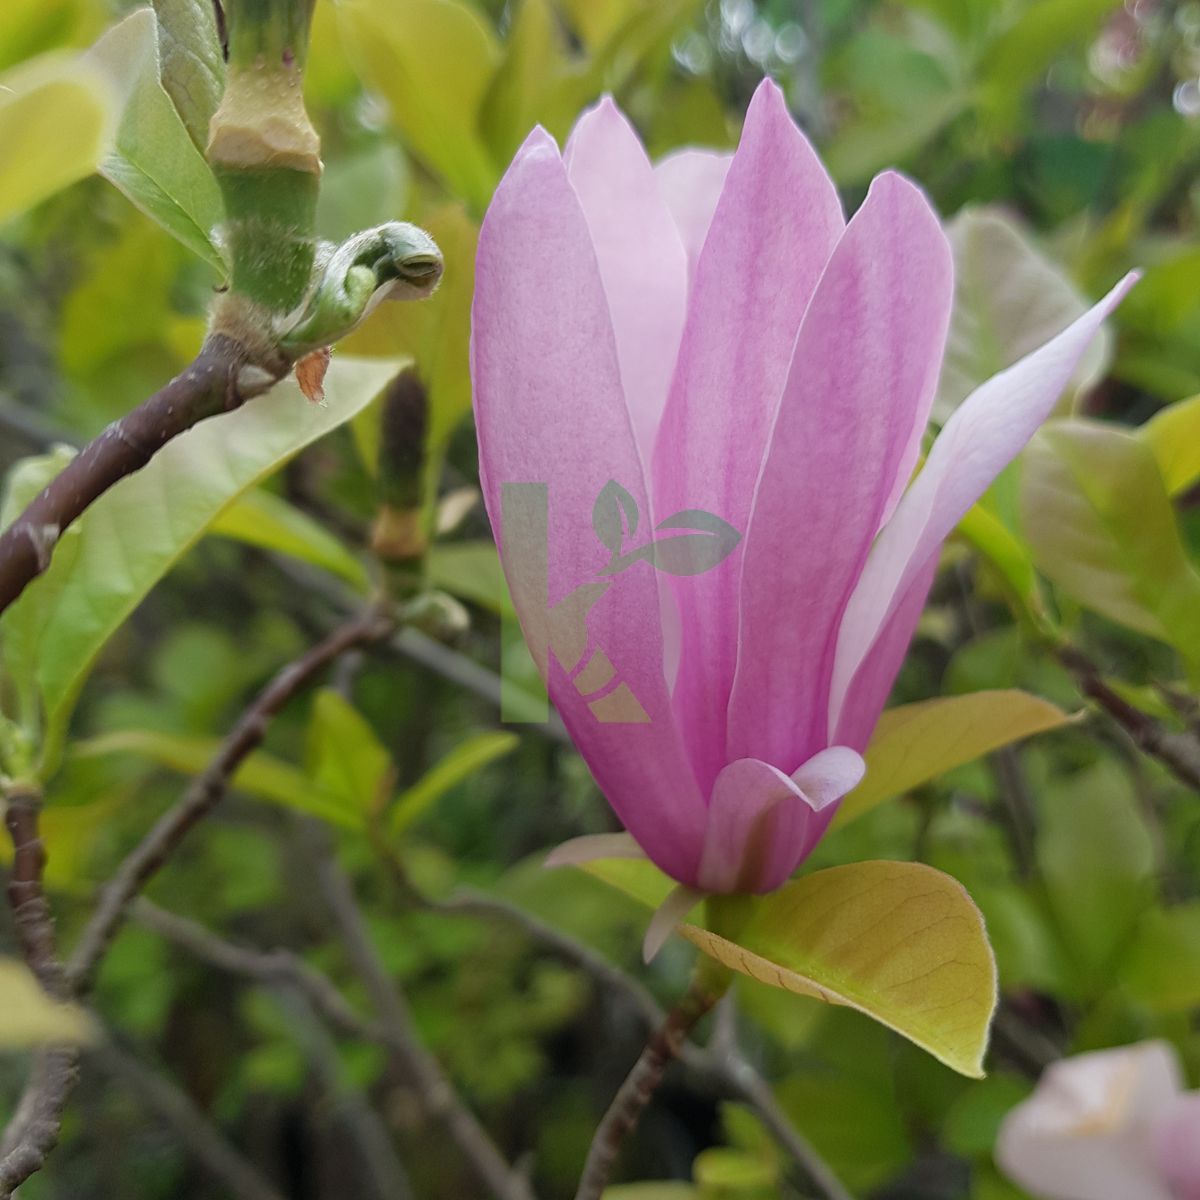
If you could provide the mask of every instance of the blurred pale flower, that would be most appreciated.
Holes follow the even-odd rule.
[[[1000,1129],[995,1158],[1002,1170],[1039,1200],[1200,1200],[1200,1093],[1183,1094],[1181,1074],[1174,1051],[1166,1042],[1152,1041],[1128,1047],[1083,1054],[1054,1064],[1046,1070],[1032,1095],[1009,1113]]]
[[[603,791],[640,849],[684,887],[683,905],[700,893],[763,892],[779,887],[811,851],[863,770],[863,752],[916,626],[946,535],[1046,417],[1090,340],[1132,282],[1131,277],[1051,341],[976,390],[948,422],[911,487],[942,358],[952,297],[952,256],[937,217],[918,187],[894,172],[880,175],[847,225],[835,187],[772,84],[764,81],[750,105],[739,147],[732,157],[688,149],[652,166],[628,121],[608,99],[582,116],[563,152],[541,128],[526,140],[495,194],[481,230],[473,314],[472,368],[483,487],[517,611],[557,709]],[[544,568],[504,539],[504,496],[545,484]],[[693,559],[662,550],[677,542],[720,546]],[[628,553],[622,544],[639,529],[655,531],[655,542]],[[610,839],[565,854],[611,854],[623,845]]]

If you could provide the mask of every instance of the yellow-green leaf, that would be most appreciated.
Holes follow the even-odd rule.
[[[335,537],[305,513],[276,494],[260,487],[246,492],[220,514],[210,528],[211,534],[230,538],[305,561],[338,575],[357,588],[365,590],[368,584],[366,571],[361,562]]]
[[[361,831],[365,827],[361,815],[347,808],[339,797],[322,792],[311,778],[296,767],[263,751],[255,751],[244,760],[232,778],[232,786],[244,794],[318,817],[350,829]],[[185,775],[197,775],[205,769],[219,751],[222,742],[217,738],[134,729],[116,731],[72,744],[71,752],[74,757],[99,757],[128,754]],[[50,809],[45,816],[69,813],[73,810]]]
[[[300,450],[349,419],[371,400],[398,368],[395,360],[362,361],[340,356],[334,359],[326,380],[326,405],[311,405],[291,379],[235,411],[202,422],[161,449],[144,469],[113,486],[60,540],[49,570],[32,583],[0,621],[5,665],[20,687],[37,686],[46,715],[46,767],[54,765],[58,741],[80,688],[99,650],[150,590],[240,494],[276,470]]]
[[[735,942],[688,923],[680,927],[681,934],[720,963],[761,983],[861,1011],[904,1036],[959,1073],[979,1078],[997,993],[996,967],[981,914],[961,884],[946,874],[920,863],[870,861],[835,867],[798,878],[768,896],[751,898],[750,916]],[[608,860],[589,864],[585,869],[650,907],[657,907],[670,889],[670,881],[648,862]]]
[[[460,743],[398,797],[392,810],[391,823],[392,832],[397,834],[406,829],[452,788],[491,762],[511,752],[520,743],[517,735],[507,732],[489,732],[473,736]]]
[[[477,117],[486,90],[502,54],[493,32],[473,8],[459,0],[348,0],[337,7],[339,27],[349,54],[366,84],[388,101],[391,119],[420,159],[444,176],[454,193],[465,197],[480,213],[486,205],[499,174],[478,134]]]
[[[0,1049],[10,1050],[50,1044],[74,1044],[88,1041],[94,1032],[85,1010],[76,1005],[57,1002],[46,993],[26,966],[14,959],[0,957]]]
[[[938,698],[892,708],[882,715],[866,753],[867,773],[862,783],[844,799],[836,821],[843,824],[858,817],[885,800],[901,794],[952,769],[1020,739],[1065,725],[1071,718],[1055,705],[1019,689],[1005,689]]]
[[[1174,497],[1189,489],[1200,480],[1200,394],[1167,406],[1139,429],[1139,435],[1151,449],[1159,466],[1168,494]]]
[[[336,799],[350,812],[368,814],[385,801],[392,785],[394,773],[392,759],[368,721],[337,691],[327,688],[318,692],[314,700],[306,742],[307,772],[321,792]]]
[[[1047,620],[1032,559],[1028,550],[982,500],[974,505],[958,523],[957,532],[973,546],[998,572],[1028,613],[1038,621]]]
[[[118,96],[102,72],[77,58],[50,54],[0,76],[0,223],[33,206],[60,189],[94,172],[107,151],[115,125]]]
[[[1194,664],[1200,660],[1200,575],[1187,558],[1162,476],[1149,445],[1134,434],[1099,422],[1077,420],[1056,422],[1046,427],[1025,453],[1021,500],[1024,531],[1039,569],[1077,602],[1129,627],[1172,644]]]

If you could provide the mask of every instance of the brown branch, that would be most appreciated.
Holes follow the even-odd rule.
[[[87,994],[98,965],[125,918],[130,902],[159,870],[189,830],[220,801],[240,763],[262,743],[270,719],[314,677],[348,648],[389,635],[392,621],[374,611],[340,628],[278,674],[241,715],[204,772],[193,781],[180,801],[157,822],[123,862],[105,889],[65,969],[59,964],[54,949],[53,922],[40,885],[44,856],[36,822],[41,796],[12,788],[6,818],[14,846],[14,862],[9,890],[26,959],[52,995],[62,998]],[[17,1110],[0,1143],[0,1200],[7,1200],[13,1189],[38,1170],[57,1142],[63,1110],[77,1079],[78,1053],[64,1048],[51,1048],[39,1053]]]
[[[372,845],[406,903],[450,916],[472,916],[511,923],[527,935],[531,941],[582,970],[598,986],[631,1005],[649,1032],[666,1022],[667,1015],[647,988],[595,950],[504,898],[470,889],[461,889],[443,901],[426,896],[414,885],[376,820],[369,827]],[[777,1100],[769,1083],[735,1048],[703,1047],[689,1041],[682,1046],[678,1056],[688,1071],[711,1092],[745,1103],[754,1110],[780,1148],[796,1162],[807,1179],[828,1200],[852,1200],[851,1196],[822,1157],[791,1122]]]
[[[348,878],[336,862],[324,831],[310,821],[307,825],[312,834],[316,883],[336,926],[343,949],[370,996],[399,1069],[414,1082],[421,1103],[427,1113],[442,1126],[481,1181],[498,1200],[534,1200],[533,1191],[524,1176],[512,1168],[481,1123],[463,1101],[439,1063],[420,1041],[403,995],[392,980],[373,945]]]
[[[181,800],[161,817],[126,858],[106,887],[69,961],[66,974],[75,994],[87,993],[91,985],[95,969],[123,921],[128,905],[165,863],[188,831],[220,801],[238,767],[263,742],[270,720],[317,675],[350,648],[382,638],[391,632],[392,622],[375,610],[345,625],[279,672],[241,715],[204,771],[190,784]]]
[[[1194,736],[1165,729],[1152,717],[1128,702],[1106,683],[1097,665],[1083,652],[1073,646],[1065,645],[1057,648],[1056,652],[1060,662],[1073,674],[1081,691],[1095,702],[1128,733],[1140,749],[1163,764],[1183,783],[1200,793],[1200,740]]]
[[[249,382],[242,373],[248,362],[243,345],[226,335],[210,335],[192,364],[155,394],[113,424],[87,445],[0,535],[0,613],[13,603],[31,581],[49,567],[55,545],[65,530],[102,494],[123,478],[143,468],[163,445],[205,418],[234,409],[275,382],[281,375],[256,367],[248,368]]]
[[[718,997],[694,985],[670,1011],[662,1023],[651,1035],[639,1058],[621,1086],[595,1133],[588,1153],[575,1200],[600,1200],[619,1150],[626,1136],[633,1130],[659,1084],[669,1063],[678,1057],[692,1029],[713,1005]]]
[[[5,822],[13,847],[13,861],[7,889],[21,955],[48,994],[61,1000],[69,995],[62,965],[58,958],[53,917],[44,894],[43,879],[46,856],[38,825],[43,798],[39,789],[29,784],[12,784],[5,792]],[[0,1198],[8,1200],[14,1190],[40,1168],[58,1141],[62,1112],[78,1077],[78,1052],[72,1047],[48,1047],[37,1052],[23,1095],[0,1143]]]
[[[130,907],[129,914],[134,921],[198,959],[218,969],[272,988],[287,986],[302,995],[308,1005],[337,1031],[358,1039],[386,1045],[389,1039],[387,1028],[358,1014],[329,978],[289,950],[279,948],[263,951],[240,946],[213,933],[197,922],[166,910],[143,898],[137,898]]]

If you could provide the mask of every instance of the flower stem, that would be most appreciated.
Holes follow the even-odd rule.
[[[712,1008],[728,988],[730,973],[710,959],[701,958],[688,990],[650,1037],[639,1058],[621,1086],[596,1131],[589,1150],[575,1200],[599,1200],[607,1184],[612,1168],[624,1139],[635,1128],[671,1061],[678,1057],[691,1031]]]
[[[248,301],[269,316],[280,316],[298,307],[310,287],[316,250],[315,215],[321,169],[319,140],[304,106],[302,83],[314,0],[230,0],[226,10],[229,59],[224,95],[210,125],[207,156],[222,192],[226,210],[223,234],[232,268],[231,291],[234,301]],[[236,312],[236,302],[223,307]]]

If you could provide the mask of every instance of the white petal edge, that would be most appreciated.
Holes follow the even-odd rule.
[[[606,859],[646,859],[646,854],[629,833],[587,835],[568,840],[557,847],[548,854],[543,865],[547,868],[582,865],[594,861]]]
[[[706,893],[680,884],[673,889],[652,916],[643,941],[643,961],[648,964],[655,958],[671,935],[696,904],[704,898]]]

